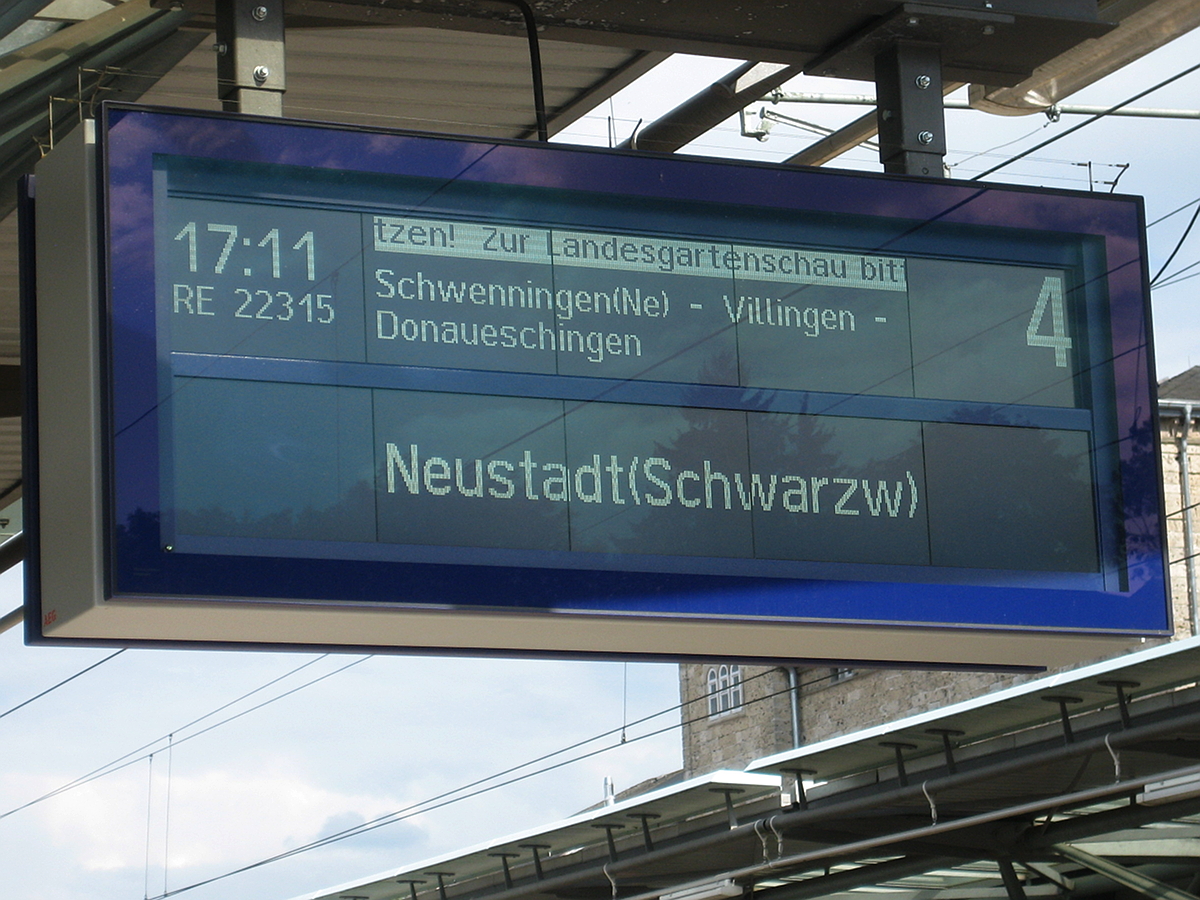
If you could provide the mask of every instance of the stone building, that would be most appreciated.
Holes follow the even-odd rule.
[[[1200,564],[1196,555],[1200,547],[1200,465],[1200,366],[1196,366],[1159,384],[1159,392],[1163,477],[1172,593],[1177,635],[1200,633],[1200,625],[1197,621],[1197,600],[1200,596],[1197,569]]]
[[[974,697],[1034,678],[1039,674],[954,673],[883,669],[779,668],[722,661],[680,666],[680,693],[683,704],[683,773],[689,778],[719,769],[740,769],[754,759]],[[1197,573],[1200,545],[1200,365],[1159,383],[1159,397],[1164,503],[1167,520],[1168,556],[1176,638],[1197,634]]]

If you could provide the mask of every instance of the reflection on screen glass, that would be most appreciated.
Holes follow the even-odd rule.
[[[1078,267],[864,247],[853,227],[795,212],[765,220],[738,206],[647,201],[616,206],[579,192],[492,186],[483,205],[479,186],[388,175],[337,185],[315,170],[263,165],[257,185],[219,163],[159,156],[155,173],[155,273],[171,415],[163,460],[175,545],[215,538],[224,554],[260,552],[240,538],[272,541],[272,554],[338,554],[337,546],[453,547],[635,558],[676,557],[936,568],[1094,573],[1102,569],[1097,520],[1097,473],[1082,381],[1086,312]],[[969,246],[947,231],[944,249]],[[1019,412],[1041,408],[1036,424]]]

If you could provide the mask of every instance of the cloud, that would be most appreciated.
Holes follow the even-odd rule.
[[[146,763],[83,786],[35,808],[35,814],[51,845],[88,871],[110,871],[161,866],[165,851],[171,871],[232,868],[301,846],[348,826],[369,821],[402,805],[402,800],[382,794],[344,794],[323,787],[309,778],[287,770],[250,772],[217,769],[171,778],[168,790],[165,761],[157,759],[154,774],[148,777]],[[407,823],[402,843],[418,847],[426,837],[417,824]],[[395,848],[397,832],[393,829],[388,836]]]

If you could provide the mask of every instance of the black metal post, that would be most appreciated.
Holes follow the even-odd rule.
[[[217,93],[224,110],[269,116],[282,116],[282,95],[286,88],[283,0],[217,0],[216,11]]]
[[[895,760],[897,769],[898,779],[901,786],[908,786],[909,783],[902,752],[905,749],[917,749],[915,745],[903,742],[890,741],[888,742],[881,742],[880,746],[893,748],[895,755]]]
[[[914,41],[896,41],[875,57],[875,70],[880,158],[886,172],[891,173],[942,177],[946,149],[940,52],[937,44]]]

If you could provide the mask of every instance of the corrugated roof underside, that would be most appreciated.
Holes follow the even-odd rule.
[[[285,116],[384,127],[507,138],[525,137],[535,126],[528,46],[524,39],[436,30],[435,29],[365,28],[296,30],[287,36],[287,88],[284,98]],[[544,41],[540,46],[547,110],[551,116],[641,56],[630,50]],[[206,41],[143,97],[146,103],[216,109],[216,62],[211,41]]]

